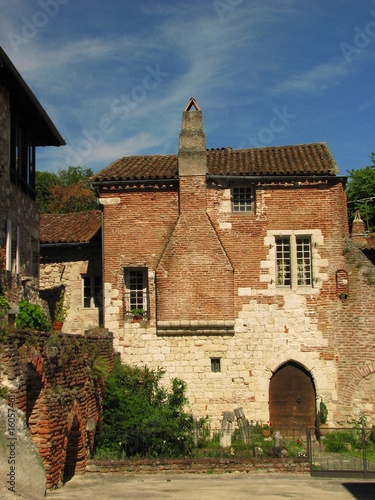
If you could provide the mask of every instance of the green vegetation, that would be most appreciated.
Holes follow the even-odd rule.
[[[58,174],[47,172],[36,172],[36,201],[40,209],[41,213],[68,213],[93,210],[97,209],[96,194],[89,186],[89,178],[94,174],[90,168],[78,166],[75,167],[71,166],[65,170],[61,170]]]
[[[146,367],[142,368],[130,367],[122,364],[116,358],[113,370],[106,380],[103,396],[103,428],[96,441],[96,458],[106,456],[171,456],[185,456],[191,454],[194,447],[193,431],[195,423],[192,415],[184,411],[184,407],[187,402],[185,395],[186,387],[184,381],[177,379],[172,379],[172,389],[168,391],[159,385],[164,374],[162,369],[152,370]]]
[[[41,331],[49,331],[51,327],[50,323],[47,318],[40,305],[32,304],[27,299],[20,301],[19,306],[18,312],[16,318],[16,327],[22,329],[31,329]]]
[[[8,312],[10,308],[8,300],[5,294],[0,292],[0,341],[6,339],[8,328]]]
[[[64,307],[64,298],[65,294],[64,289],[62,289],[58,300],[57,301],[55,305],[54,314],[54,322],[63,322],[67,314],[68,308],[69,307]]]
[[[328,411],[328,410],[323,400],[321,400],[320,404],[319,413],[318,411],[319,419],[320,423],[325,424],[327,423]]]
[[[375,231],[375,158],[375,154],[373,151],[370,156],[371,161],[371,165],[356,170],[352,169],[349,174],[347,189],[348,210],[350,226],[353,220],[356,210],[359,210],[363,221],[365,221],[366,230],[371,231]]]

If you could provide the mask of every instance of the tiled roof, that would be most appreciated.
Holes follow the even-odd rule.
[[[294,176],[298,175],[315,176],[333,176],[340,172],[325,142],[309,144],[236,150],[229,148],[207,150],[207,163],[209,175],[232,176]],[[139,180],[178,179],[178,155],[155,155],[153,156],[136,156],[124,157],[115,161],[89,179],[94,183]]]
[[[62,214],[41,214],[40,219],[40,244],[73,243],[86,243],[90,241],[101,228],[101,210],[95,210],[97,211]]]

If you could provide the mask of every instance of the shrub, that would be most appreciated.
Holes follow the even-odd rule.
[[[177,456],[188,455],[194,447],[192,432],[194,427],[194,420],[191,414],[185,412],[183,408],[187,401],[185,395],[186,387],[184,381],[177,379],[173,379],[172,388],[169,392],[159,386],[164,373],[162,369],[152,370],[146,367],[140,368],[123,365],[119,361],[115,360],[114,368],[106,380],[103,396],[103,425],[102,432],[97,435],[96,448],[96,453],[101,454],[117,450],[119,457],[124,451],[127,456],[137,455],[146,456]]]
[[[7,296],[0,292],[0,340],[2,340],[6,338],[8,325],[8,312],[10,308]]]
[[[18,312],[16,318],[16,327],[23,329],[30,329],[42,331],[46,331],[50,330],[50,325],[48,320],[42,309],[40,305],[33,304],[26,300],[24,300],[19,303],[19,307]]]

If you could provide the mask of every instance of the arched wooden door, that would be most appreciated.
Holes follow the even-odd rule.
[[[292,362],[288,362],[283,365],[275,372],[270,381],[269,392],[269,398],[270,420],[273,424],[274,429],[281,431],[282,435],[304,435],[306,427],[315,427],[316,421],[316,397],[314,384],[311,375],[299,364]]]

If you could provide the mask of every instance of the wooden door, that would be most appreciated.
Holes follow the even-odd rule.
[[[304,435],[307,427],[315,427],[316,417],[316,398],[314,385],[311,375],[301,366],[296,363],[288,362],[276,371],[270,380],[269,395],[270,420],[273,424],[274,430],[280,430],[283,435]]]

